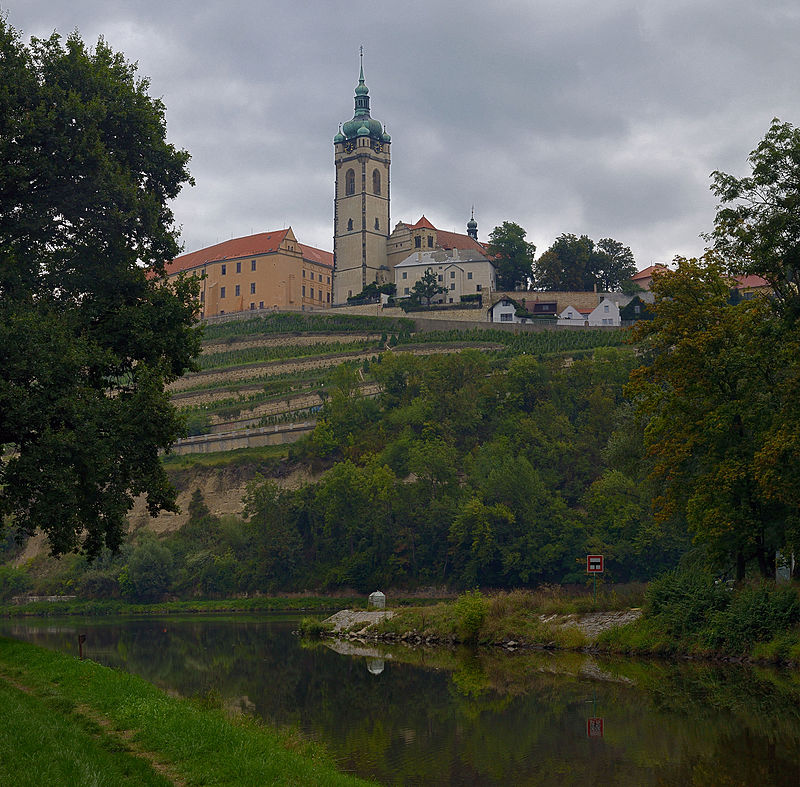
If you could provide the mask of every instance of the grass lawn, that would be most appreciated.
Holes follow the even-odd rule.
[[[340,773],[319,746],[285,732],[266,727],[249,718],[229,719],[218,709],[168,695],[136,676],[10,639],[0,638],[0,710],[3,720],[0,730],[0,784],[19,785],[162,785],[166,784],[291,785],[355,785],[368,783]]]

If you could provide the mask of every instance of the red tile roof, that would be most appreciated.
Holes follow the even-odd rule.
[[[299,244],[304,260],[314,262],[333,269],[333,256],[332,252],[329,252],[305,245],[306,244]]]
[[[486,246],[468,235],[440,230],[433,226],[429,220],[423,215],[417,223],[412,225],[406,222],[400,221],[397,223],[407,227],[412,230],[425,228],[436,231],[437,235],[437,244],[442,248],[446,250],[459,249],[472,250],[476,250],[487,256]]]
[[[652,277],[653,273],[656,271],[668,270],[666,265],[660,263],[656,263],[656,264],[649,266],[633,275],[631,279],[635,281],[641,279]]]
[[[207,263],[273,252],[277,251],[288,230],[284,230],[256,234],[249,236],[228,240],[200,250],[179,256],[165,266],[169,275],[201,266]]]
[[[771,286],[767,280],[757,275],[752,274],[750,275],[742,275],[734,276],[734,278],[740,287],[751,288],[758,288]]]
[[[179,256],[165,266],[168,275],[199,267],[208,263],[277,252],[289,229],[283,229],[229,240],[215,245]],[[304,259],[332,268],[334,263],[332,253],[302,244],[298,244]]]
[[[463,249],[476,250],[484,255],[488,255],[485,245],[467,235],[439,230],[437,230],[437,241],[438,245],[447,250],[454,249]]]
[[[415,224],[411,225],[411,229],[430,229],[434,230],[436,229],[427,218],[423,214],[419,221]]]

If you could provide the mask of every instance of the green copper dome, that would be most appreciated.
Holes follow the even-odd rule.
[[[339,133],[334,139],[335,143],[360,137],[368,136],[378,142],[389,143],[391,139],[380,122],[370,116],[370,107],[369,90],[364,81],[363,60],[360,69],[358,85],[355,89],[355,107],[353,119],[341,124],[340,133],[344,137],[339,140]]]

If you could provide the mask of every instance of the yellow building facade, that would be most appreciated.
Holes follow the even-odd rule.
[[[179,256],[167,265],[168,276],[172,277],[182,273],[201,276],[201,317],[205,318],[231,313],[266,309],[307,311],[330,308],[332,300],[333,257],[331,253],[299,243],[291,228],[233,239],[193,252]]]

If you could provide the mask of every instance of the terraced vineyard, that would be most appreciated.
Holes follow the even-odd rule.
[[[592,352],[597,347],[621,345],[626,339],[623,331],[593,330],[536,331],[516,334],[494,329],[479,329],[415,332],[414,320],[337,314],[320,315],[276,314],[204,326],[204,349],[198,363],[200,370],[177,381],[172,388],[173,400],[186,415],[190,441],[184,441],[175,448],[179,452],[207,451],[212,441],[226,449],[295,440],[313,428],[317,411],[323,406],[336,367],[345,362],[359,368],[361,396],[375,396],[380,392],[368,369],[382,352],[406,352],[415,354],[454,353],[472,347],[501,359],[520,354],[543,356],[562,355],[576,357]],[[219,435],[229,435],[230,440],[220,442]]]

